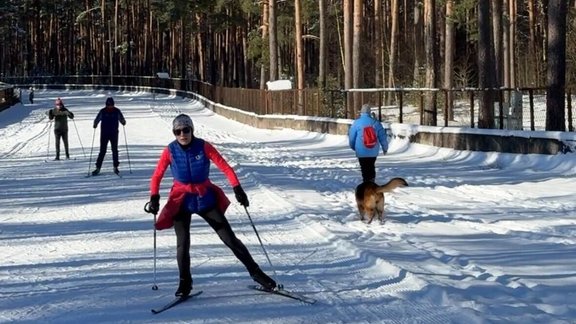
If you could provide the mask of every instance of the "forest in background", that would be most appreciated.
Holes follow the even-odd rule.
[[[415,87],[440,88],[478,87],[482,88],[549,87],[552,102],[548,102],[551,130],[564,125],[564,99],[554,104],[554,98],[563,98],[566,84],[572,85],[576,79],[574,60],[576,56],[576,0],[568,0],[261,0],[5,0],[0,3],[0,73],[5,76],[66,75],[153,75],[157,72],[168,72],[170,76],[202,81],[224,87],[263,88],[267,80],[292,79],[296,88],[322,88],[337,89]],[[482,97],[480,122],[493,123],[493,116],[482,107],[491,107],[495,95],[488,92]],[[427,105],[433,105],[434,98],[427,98]]]

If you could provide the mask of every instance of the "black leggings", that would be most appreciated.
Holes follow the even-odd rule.
[[[376,171],[375,173],[375,167],[376,157],[360,157],[358,158],[361,170],[362,178],[364,182],[369,181],[375,182]]]
[[[100,143],[100,149],[99,154],[96,161],[96,167],[101,168],[107,149],[108,142],[110,142],[113,160],[113,167],[119,167],[118,142],[118,133],[113,133],[111,134],[101,134]]]
[[[54,131],[55,137],[55,141],[56,155],[59,159],[60,153],[60,141],[61,139],[64,144],[64,145],[66,157],[69,157],[68,133],[68,132],[68,130],[56,130]]]
[[[219,236],[224,243],[245,266],[249,273],[253,273],[259,266],[254,260],[246,247],[235,235],[225,216],[217,208],[199,214],[212,228]],[[191,213],[182,211],[174,217],[174,228],[177,240],[177,260],[180,279],[191,279],[190,264],[190,235]]]

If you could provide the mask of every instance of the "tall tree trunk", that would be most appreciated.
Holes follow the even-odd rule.
[[[413,32],[414,55],[413,80],[413,86],[418,87],[422,86],[422,74],[423,66],[425,61],[424,38],[424,28],[423,7],[420,5],[415,5],[413,9],[413,26],[414,34]]]
[[[398,27],[399,12],[398,9],[398,0],[391,0],[391,24],[389,52],[388,71],[388,80],[387,85],[391,88],[395,87],[395,81],[396,59],[397,49]]]
[[[528,48],[529,52],[528,54],[530,58],[534,59],[534,63],[537,63],[539,61],[535,58],[537,57],[536,42],[536,7],[535,0],[528,0],[528,7],[529,29],[529,43]],[[538,80],[537,76],[534,81]]]
[[[252,26],[248,23],[242,25],[241,31],[238,36],[241,47],[236,55],[236,59],[238,67],[238,72],[240,76],[238,80],[241,80],[240,87],[245,88],[253,88],[252,75],[253,70],[251,65],[252,61],[248,59],[247,55],[248,49],[247,34],[247,30],[251,30]]]
[[[278,52],[277,31],[277,27],[276,20],[277,22],[276,9],[276,0],[269,0],[269,53],[270,67],[269,71],[270,75],[270,80],[277,80],[279,75],[278,74]]]
[[[107,18],[106,11],[106,2],[105,0],[101,0],[101,25],[99,26],[103,26],[100,28],[101,34],[101,54],[100,58],[99,63],[110,68],[109,66],[108,43],[105,41],[109,38],[108,37],[104,31],[106,27],[105,27],[107,22],[105,18],[106,16]],[[99,72],[103,74],[106,73],[103,69]]]
[[[361,46],[361,39],[363,11],[363,0],[354,0],[353,26],[352,47],[352,68],[353,82],[352,86],[359,89],[360,85],[361,72],[360,68]]]
[[[264,41],[269,37],[269,1],[276,1],[274,0],[262,0],[262,15],[261,36]],[[261,59],[262,63],[260,67],[260,89],[265,89],[267,80],[267,71],[266,66],[263,59]]]
[[[517,20],[516,22],[517,14],[517,7],[516,0],[509,0],[509,13],[510,27],[509,32],[510,34],[508,38],[509,43],[510,59],[510,71],[509,69],[510,77],[510,87],[516,87],[516,57],[515,53],[516,45],[516,30]]]
[[[375,44],[374,48],[375,64],[375,86],[380,87],[384,86],[383,81],[383,75],[382,71],[383,63],[383,57],[382,59],[384,53],[383,48],[383,35],[382,4],[382,0],[374,0],[374,40]]]
[[[425,0],[424,5],[424,23],[425,29],[424,31],[426,59],[426,87],[431,88],[437,88],[437,77],[436,73],[437,67],[436,40],[435,42],[436,33],[435,4],[435,0]],[[437,122],[437,115],[436,92],[426,92],[422,124],[427,125],[436,126]]]
[[[548,32],[547,55],[548,59],[547,70],[547,83],[548,89],[546,97],[547,102],[546,119],[546,131],[565,131],[565,79],[566,57],[566,28],[567,4],[565,0],[549,0],[548,5]]]
[[[303,51],[302,25],[301,22],[301,5],[300,0],[294,0],[295,14],[295,35],[296,57],[295,57],[297,69],[297,79],[298,115],[304,115],[303,91],[305,86],[304,64]]]
[[[453,88],[454,62],[455,42],[454,11],[454,0],[447,0],[445,10],[445,36],[444,59],[444,88],[449,90]],[[447,91],[447,100],[449,119],[453,120],[453,91]]]
[[[354,0],[353,27],[352,56],[352,60],[353,88],[361,88],[361,70],[360,66],[361,54],[361,39],[363,12],[363,0]],[[360,97],[357,92],[354,96],[354,107],[357,108],[361,107]]]
[[[528,64],[534,67],[535,71],[533,74],[532,84],[539,85],[545,82],[543,79],[545,77],[543,72],[544,70],[544,47],[543,43],[545,26],[547,26],[545,19],[546,15],[542,15],[541,10],[542,6],[538,0],[528,0],[529,33],[528,56],[530,60]]]
[[[502,85],[503,75],[503,52],[502,54],[503,48],[502,43],[503,41],[502,36],[503,32],[502,21],[502,0],[491,0],[492,8],[493,35],[494,51],[494,63],[496,71],[495,80],[495,86],[498,87]]]
[[[489,2],[485,1],[479,1],[478,6],[478,85],[480,89],[479,115],[478,128],[494,128],[494,97],[492,89],[493,84],[492,79],[494,71],[494,67],[491,61],[491,44],[490,37],[491,33],[490,6]]]
[[[343,22],[344,36],[344,88],[347,90],[353,88],[353,77],[352,48],[352,0],[343,0],[343,16],[344,24]],[[352,96],[348,92],[347,101],[348,116],[354,119],[355,115],[355,110],[353,106]]]
[[[207,48],[205,40],[205,36],[203,32],[202,32],[204,28],[203,24],[204,24],[202,16],[199,12],[196,15],[197,26],[198,24],[200,31],[196,36],[197,40],[197,51],[199,56],[198,59],[198,65],[197,63],[198,73],[201,81],[208,81],[208,71],[206,70],[207,64],[207,60],[206,56],[207,52]]]
[[[114,15],[114,27],[113,40],[114,38],[113,47],[113,51],[110,53],[113,53],[114,57],[113,58],[112,62],[114,69],[113,69],[118,75],[119,69],[118,70],[119,65],[119,61],[114,59],[115,59],[120,55],[114,55],[117,54],[118,53],[117,48],[118,50],[119,34],[119,0],[115,0]],[[112,42],[108,45],[112,46]]]
[[[187,70],[187,65],[188,59],[187,55],[188,53],[186,43],[187,45],[186,38],[187,33],[186,30],[186,25],[184,16],[182,16],[179,21],[180,27],[180,33],[179,37],[180,51],[179,55],[180,69],[180,77],[187,80],[188,79]]]
[[[506,22],[503,26],[502,41],[503,46],[502,53],[502,70],[503,77],[502,82],[502,86],[507,87],[511,87],[510,71],[511,69],[510,63],[511,61],[510,57],[512,54],[513,49],[510,49],[511,42],[509,41],[510,35],[510,21],[509,17],[510,15],[509,8],[510,10],[509,0],[504,0],[503,7],[503,15],[507,17]]]
[[[318,86],[323,89],[326,88],[326,58],[327,60],[326,51],[326,0],[319,0],[319,62],[319,67]]]

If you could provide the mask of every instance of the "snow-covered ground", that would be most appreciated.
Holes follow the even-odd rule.
[[[353,193],[360,178],[358,163],[347,145],[347,137],[281,129],[261,131],[218,116],[189,99],[140,93],[113,93],[117,106],[123,111],[128,123],[120,132],[121,179],[112,173],[111,154],[107,154],[101,176],[89,178],[98,149],[98,135],[91,123],[109,93],[89,91],[36,91],[36,103],[20,105],[0,113],[0,322],[55,323],[117,323],[121,322],[206,323],[573,323],[576,319],[576,154],[541,156],[456,151],[392,140],[388,154],[377,160],[377,180],[382,183],[393,177],[404,177],[410,186],[386,195],[386,223],[366,224],[358,220]],[[177,284],[174,230],[157,231],[157,292],[151,289],[154,283],[153,216],[142,211],[149,197],[148,182],[162,148],[172,140],[171,118],[182,112],[192,115],[198,136],[212,142],[235,169],[250,199],[249,212],[273,265],[268,263],[244,209],[236,203],[226,178],[215,168],[211,180],[223,187],[234,203],[226,214],[237,234],[263,268],[287,288],[317,299],[315,306],[246,289],[252,282],[245,270],[202,219],[195,215],[192,224],[192,270],[195,288],[205,292],[196,299],[154,316],[149,310],[171,300]],[[69,124],[72,161],[54,161],[54,135],[45,113],[59,96],[77,117]],[[164,203],[172,180],[168,172],[162,184],[161,199]]]

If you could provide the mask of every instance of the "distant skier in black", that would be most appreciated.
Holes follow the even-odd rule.
[[[106,98],[106,107],[100,110],[94,121],[93,128],[97,128],[99,123],[102,122],[101,126],[100,145],[100,149],[98,157],[96,161],[96,168],[92,173],[93,176],[98,175],[100,171],[107,149],[108,142],[110,142],[112,151],[113,161],[114,173],[119,174],[118,165],[119,167],[118,147],[119,123],[126,126],[126,121],[120,109],[115,107],[115,103],[113,97]]]
[[[74,114],[64,107],[63,101],[59,97],[55,102],[55,108],[51,109],[47,112],[50,120],[54,120],[54,127],[55,141],[56,155],[55,160],[60,160],[60,140],[62,140],[64,144],[66,159],[70,158],[69,152],[68,137],[68,127],[67,120],[68,118],[72,119],[74,118]]]
[[[29,89],[29,96],[28,94],[30,104],[33,104],[34,96],[34,90],[31,86]]]

